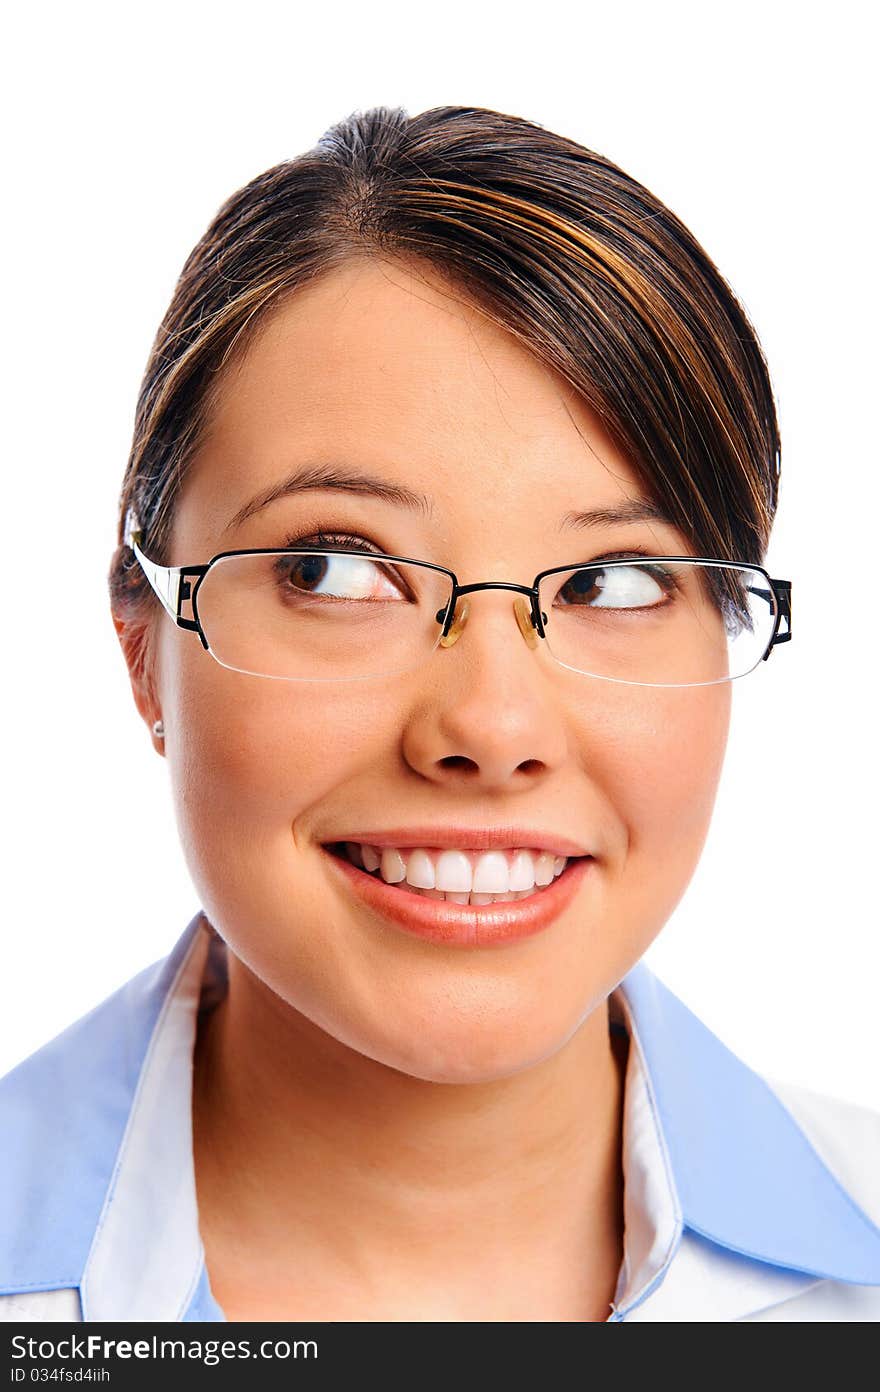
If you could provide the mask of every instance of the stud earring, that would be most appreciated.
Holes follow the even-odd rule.
[[[153,732],[156,737],[160,739],[164,739],[165,733],[163,720],[159,719],[152,725]]]

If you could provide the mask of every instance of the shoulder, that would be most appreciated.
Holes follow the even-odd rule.
[[[634,1314],[635,1318],[682,1318],[681,1311],[698,1307],[720,1318],[813,1318],[803,1311],[834,1306],[840,1314],[817,1314],[816,1318],[880,1318],[880,1114],[870,1108],[757,1071],[739,1057],[658,978],[640,964],[621,983],[649,1105],[641,1109],[659,1139],[657,1174],[664,1178],[683,1238],[680,1252],[655,1291]],[[872,1316],[851,1312],[867,1308]]]
[[[880,1111],[828,1094],[765,1075],[765,1081],[791,1116],[841,1186],[880,1227]]]
[[[765,1080],[856,1211],[866,1216],[876,1227],[880,1227],[880,1111],[840,1097],[765,1075]],[[880,1322],[880,1286],[869,1286],[821,1278],[787,1300],[755,1312],[749,1319],[758,1322]],[[824,1216],[820,1209],[811,1216],[815,1224],[821,1224]]]
[[[0,1250],[0,1308],[0,1319],[23,1318],[20,1301],[40,1295],[35,1308],[66,1308],[81,1280],[99,1222],[114,1181],[115,1169],[144,1067],[173,986],[196,941],[196,917],[170,953],[137,974],[0,1079]],[[55,1318],[52,1314],[36,1313],[34,1318]]]

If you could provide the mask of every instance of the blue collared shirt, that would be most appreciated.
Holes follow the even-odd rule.
[[[609,999],[610,1021],[630,1034],[623,1121],[624,1258],[608,1319],[614,1321],[879,1320],[880,1305],[880,1114],[841,1101],[767,1080],[745,1065],[641,962],[624,977]],[[192,1145],[192,1060],[198,1010],[212,1007],[226,989],[226,946],[198,913],[170,951],[0,1080],[0,1319],[221,1321],[226,1318],[212,1293],[199,1229]]]

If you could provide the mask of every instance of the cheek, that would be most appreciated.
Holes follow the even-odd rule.
[[[694,872],[707,836],[723,764],[730,722],[731,683],[700,688],[638,689],[617,693],[583,725],[582,765],[607,802],[608,824],[617,828],[620,840],[609,860],[609,891],[614,897],[614,917],[631,956],[640,955],[677,906]]]
[[[712,687],[656,690],[629,713],[621,743],[620,757],[633,772],[626,782],[621,776],[622,810],[632,828],[634,840],[656,846],[667,843],[702,844],[706,834],[722,768],[729,727],[731,690],[729,682]]]
[[[389,756],[388,723],[394,721],[393,702],[379,703],[342,686],[320,689],[311,684],[261,679],[225,670],[195,644],[184,647],[172,637],[172,646],[163,665],[163,710],[170,711],[166,744],[181,836],[192,868],[199,863],[211,876],[272,875],[290,867],[292,827],[338,785]],[[387,709],[387,723],[378,717]]]

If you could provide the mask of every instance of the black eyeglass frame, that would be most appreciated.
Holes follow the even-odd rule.
[[[131,530],[126,538],[155,593],[178,627],[197,633],[205,650],[211,651],[198,614],[198,590],[214,564],[231,557],[255,555],[344,554],[379,561],[401,562],[444,574],[452,582],[452,594],[448,605],[437,612],[435,619],[443,626],[437,642],[447,647],[460,596],[489,589],[504,589],[528,598],[530,624],[538,638],[546,639],[544,624],[550,620],[540,610],[539,585],[546,577],[579,569],[601,568],[597,562],[583,562],[549,568],[537,574],[531,586],[502,581],[460,584],[455,573],[446,567],[414,558],[342,547],[282,547],[239,549],[217,553],[206,564],[166,567],[150,560],[140,549],[141,531]],[[765,567],[749,562],[731,562],[716,558],[660,555],[607,560],[607,566],[642,565],[654,561],[697,563],[730,569],[750,569],[764,576],[776,603],[774,629],[761,659],[766,662],[773,647],[791,639],[791,580],[770,577]],[[183,604],[191,604],[192,619],[183,614]],[[779,632],[782,619],[787,623],[785,631]],[[520,624],[524,639],[530,640]]]

